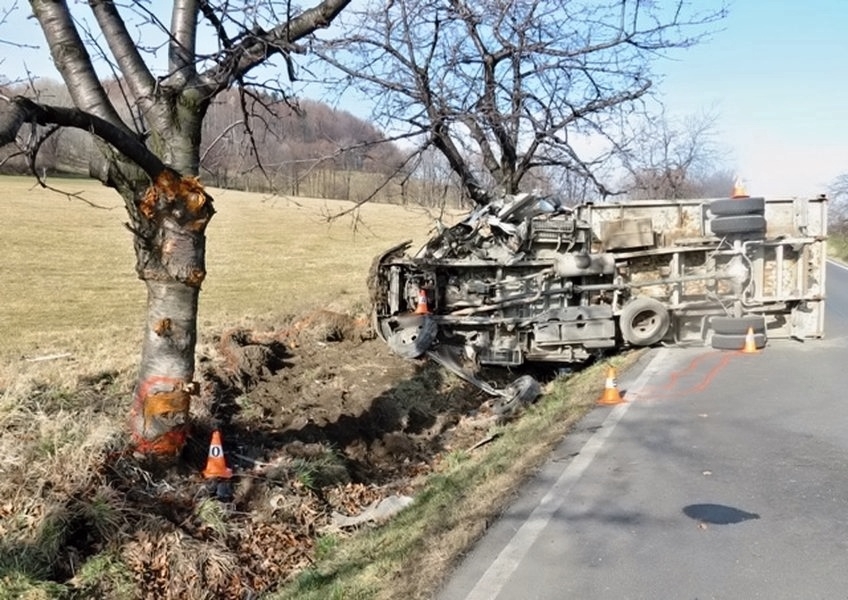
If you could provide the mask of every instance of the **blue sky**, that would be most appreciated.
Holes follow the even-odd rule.
[[[730,0],[730,14],[710,39],[688,50],[677,51],[655,63],[655,72],[663,76],[658,88],[671,115],[680,117],[710,111],[716,114],[717,141],[725,155],[725,166],[739,174],[753,195],[778,196],[810,196],[825,192],[837,175],[848,173],[848,33],[848,0]],[[58,78],[44,52],[18,49],[0,44],[0,69],[11,78],[24,59],[32,70]],[[21,8],[0,31],[0,38],[44,44],[33,22],[22,17],[29,11],[25,2],[17,2]],[[713,3],[700,0],[690,0],[693,5],[706,9]]]
[[[722,28],[710,40],[656,64],[656,72],[665,74],[661,87],[666,105],[675,114],[685,115],[713,109],[718,116],[718,141],[727,153],[727,164],[746,182],[749,194],[770,196],[809,196],[824,192],[836,176],[848,172],[848,25],[848,0],[734,0]]]

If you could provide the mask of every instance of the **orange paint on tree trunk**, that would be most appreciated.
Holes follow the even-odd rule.
[[[150,441],[138,436],[133,435],[134,439],[135,450],[143,454],[153,454],[163,456],[174,456],[180,453],[186,442],[188,433],[187,426],[179,429],[169,431],[158,438],[154,440]]]
[[[146,255],[139,255],[137,263],[140,277],[149,282],[178,283],[197,290],[205,278],[203,247],[203,231],[214,213],[211,197],[207,195],[198,178],[191,176],[183,177],[173,169],[165,168],[156,176],[139,201],[138,212],[147,221],[140,229],[147,238]],[[191,395],[197,393],[197,386],[188,379],[154,375],[140,379],[135,393],[130,417],[132,437],[138,451],[159,454],[178,454],[186,442]],[[150,331],[158,337],[144,351],[155,356],[161,351],[175,352],[174,361],[158,366],[157,370],[185,375],[193,366],[190,355],[182,352],[183,346],[193,342],[193,321],[190,327],[181,321],[175,322],[168,318],[161,318],[149,324]],[[174,301],[194,302],[185,296],[185,288],[174,287]],[[144,364],[159,364],[149,362],[149,356],[143,358]],[[163,295],[168,298],[168,289]]]
[[[199,269],[193,269],[189,275],[186,279],[185,284],[190,286],[199,288],[205,278],[206,274],[205,270]]]
[[[190,395],[196,386],[181,379],[161,376],[154,376],[148,378],[138,386],[135,394],[131,414],[131,432],[134,445],[139,452],[166,455],[174,455],[180,452],[186,441],[188,430],[188,415],[190,408]],[[141,427],[136,426],[141,415]],[[166,427],[165,431],[158,431],[162,426]],[[154,392],[150,391],[159,388]]]

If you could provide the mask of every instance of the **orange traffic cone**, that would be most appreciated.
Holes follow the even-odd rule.
[[[753,330],[753,328],[749,327],[745,339],[745,343],[741,353],[758,353],[755,340],[755,336]]]
[[[430,314],[428,303],[426,290],[423,288],[419,288],[418,297],[418,303],[415,312],[415,314],[423,315]]]
[[[736,199],[747,198],[749,197],[745,188],[740,179],[735,180],[731,195],[731,198]]]
[[[206,467],[203,471],[204,478],[213,478],[228,479],[232,477],[233,473],[231,469],[227,467],[224,455],[221,439],[220,432],[216,429],[212,434]]]
[[[625,402],[625,400],[620,395],[616,385],[616,372],[614,368],[610,367],[608,370],[606,379],[604,392],[598,401],[598,404],[603,405],[613,405]]]

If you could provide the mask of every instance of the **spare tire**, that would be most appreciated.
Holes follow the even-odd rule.
[[[619,326],[624,340],[635,346],[649,346],[658,342],[664,338],[670,326],[670,316],[665,305],[653,298],[647,297],[637,297],[629,302],[623,307],[619,320]]]
[[[765,233],[767,226],[765,218],[760,215],[738,215],[736,216],[726,216],[714,218],[710,222],[711,231],[717,235],[739,234],[754,233],[761,234]]]
[[[750,197],[746,198],[741,198],[721,199],[712,201],[709,205],[709,210],[714,217],[723,216],[746,215],[751,214],[760,215],[764,214],[765,206],[765,199],[762,197]]]
[[[739,318],[716,316],[710,317],[710,326],[715,333],[726,335],[746,335],[749,328],[751,328],[755,334],[766,332],[765,317],[761,315],[747,315]]]

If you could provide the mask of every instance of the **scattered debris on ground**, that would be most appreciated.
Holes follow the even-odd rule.
[[[76,573],[80,563],[108,551],[130,567],[133,589],[144,590],[147,598],[191,598],[201,576],[204,590],[215,598],[236,600],[252,593],[272,589],[312,563],[317,539],[328,533],[338,535],[385,520],[411,502],[426,476],[435,470],[448,452],[479,447],[491,439],[491,426],[503,419],[491,397],[429,359],[408,360],[399,357],[372,334],[367,320],[329,311],[316,311],[273,329],[231,329],[199,344],[197,374],[202,392],[192,408],[193,430],[181,459],[170,465],[148,463],[117,444],[104,448],[89,476],[65,495],[69,500],[62,518],[76,520],[49,563],[53,581],[77,586],[83,593],[111,597],[109,576],[90,583]],[[226,461],[235,474],[227,481],[205,480],[201,473],[208,458],[210,435],[219,430]],[[516,373],[476,373],[478,377],[502,388],[516,377]],[[121,509],[104,522],[89,509],[100,501]],[[64,483],[44,482],[54,492]],[[102,401],[126,402],[124,396]]]

